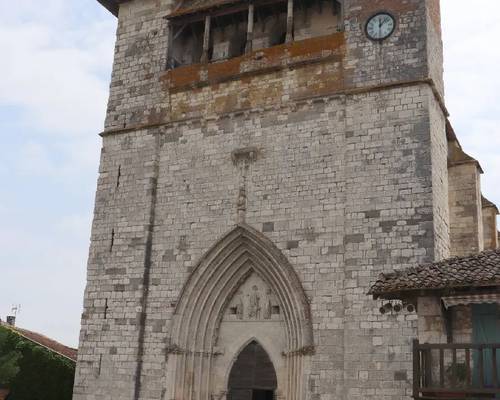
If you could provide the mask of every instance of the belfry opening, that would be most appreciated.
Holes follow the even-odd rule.
[[[261,345],[256,341],[252,341],[239,354],[230,372],[228,384],[228,400],[273,400],[275,397],[275,392],[277,388],[277,381],[276,372],[273,364],[267,353]]]

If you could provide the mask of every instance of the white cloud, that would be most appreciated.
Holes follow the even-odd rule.
[[[23,145],[17,158],[18,166],[18,171],[24,174],[33,175],[52,175],[55,170],[55,166],[52,161],[50,155],[45,146],[41,144],[30,141]]]
[[[32,139],[20,145],[10,160],[13,170],[23,178],[29,179],[34,177],[54,182],[68,189],[78,189],[93,190],[95,181],[97,177],[97,167],[100,153],[99,140],[95,135],[84,137],[76,135],[75,137],[49,141],[43,139],[36,141]],[[85,181],[87,185],[81,187]],[[89,188],[90,181],[92,182]]]
[[[76,346],[77,342],[85,281],[85,261],[87,256],[88,242],[82,239],[81,233],[65,229],[59,233],[43,234],[32,233],[29,229],[16,228],[13,224],[5,228],[0,228],[0,240],[3,249],[0,255],[0,262],[2,273],[2,289],[0,293],[0,315],[3,317],[9,313],[12,304],[22,304],[22,310],[18,320],[21,326],[44,333],[66,344]],[[63,226],[68,224],[63,221],[59,225]]]
[[[79,181],[75,176],[82,174],[96,175],[100,140],[97,134],[102,130],[108,93],[108,84],[112,62],[116,20],[108,14],[97,15],[98,3],[84,4],[70,0],[45,0],[42,8],[37,0],[20,0],[14,7],[6,2],[0,2],[0,52],[5,55],[0,64],[0,75],[7,78],[0,80],[0,107],[9,107],[19,111],[15,123],[25,136],[22,143],[9,146],[10,151],[0,173],[4,173],[8,170],[23,176],[44,177],[55,180],[64,186],[77,186]],[[85,15],[92,8],[95,15]],[[6,136],[1,140],[14,140]]]
[[[498,72],[500,61],[497,40],[500,36],[500,26],[498,18],[500,14],[500,3],[496,0],[475,0],[474,5],[475,9],[480,10],[471,17],[470,0],[442,0],[445,65],[446,101],[456,133],[465,151],[479,160],[485,172],[482,178],[483,193],[493,201],[500,205],[500,133],[500,78]]]
[[[9,78],[0,80],[0,105],[13,105],[22,107],[28,112],[30,126],[48,132],[69,135],[96,135],[100,129],[104,118],[108,87],[107,82],[109,68],[112,62],[114,22],[110,20],[93,21],[86,24],[69,24],[70,9],[61,1],[52,0],[40,8],[39,2],[23,0],[20,8],[1,6],[0,13],[7,12],[0,19],[0,50],[4,56],[0,65],[0,75]],[[41,14],[32,15],[34,10],[40,10]],[[32,8],[27,11],[29,4]]]
[[[0,255],[1,284],[0,297],[0,317],[5,317],[13,303],[21,303],[23,308],[18,320],[23,327],[39,331],[70,345],[77,345],[90,231],[93,194],[96,179],[100,139],[98,135],[105,115],[109,79],[112,62],[116,19],[107,13],[101,11],[97,2],[82,2],[78,0],[44,0],[43,5],[37,0],[19,0],[14,3],[0,0],[0,51],[3,56],[0,65],[0,108],[2,112],[0,144],[2,185],[0,237],[2,248]]]
[[[91,212],[87,214],[76,214],[64,216],[62,218],[56,225],[58,231],[63,235],[70,235],[76,238],[77,236],[79,242],[86,239],[89,240],[90,232],[90,228],[92,220]]]

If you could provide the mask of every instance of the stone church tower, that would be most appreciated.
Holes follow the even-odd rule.
[[[98,0],[119,18],[115,57],[99,172],[74,396],[74,400],[368,400],[409,399],[411,380],[410,342],[417,329],[415,314],[380,315],[379,304],[366,294],[379,274],[449,256],[448,157],[447,113],[444,105],[439,0],[232,0]]]

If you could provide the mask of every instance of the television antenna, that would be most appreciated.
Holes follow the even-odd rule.
[[[11,310],[11,314],[16,317],[21,311],[21,305],[19,304],[13,304]]]

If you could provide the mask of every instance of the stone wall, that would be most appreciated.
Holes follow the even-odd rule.
[[[445,322],[443,314],[442,304],[440,296],[428,296],[418,298],[418,338],[421,343],[447,343],[447,336]],[[451,323],[453,339],[453,343],[472,343],[472,306],[460,305],[462,306],[455,306],[450,308],[452,325]]]
[[[301,57],[301,63],[271,71],[256,71],[233,80],[207,82],[202,73],[199,86],[171,88],[165,66],[168,39],[165,15],[170,5],[163,1],[135,0],[121,5],[113,77],[104,137],[92,235],[75,392],[75,400],[146,399],[171,400],[168,373],[176,350],[170,342],[173,315],[185,284],[206,252],[243,219],[247,224],[270,240],[295,271],[307,298],[313,332],[314,351],[303,349],[304,362],[300,364],[304,399],[394,400],[409,397],[411,374],[410,342],[417,334],[416,315],[380,315],[379,304],[365,294],[379,273],[440,259],[449,253],[448,232],[445,117],[434,89],[428,80],[427,47],[428,2],[420,0],[375,2],[357,0],[345,1],[345,32],[311,42],[306,53],[296,45],[274,49],[270,57]],[[394,36],[382,44],[369,41],[364,35],[365,19],[380,8],[392,10],[399,22]],[[256,156],[243,170],[232,160],[236,150],[253,148]],[[235,68],[242,73],[242,60],[222,63],[216,68]],[[233,348],[224,338],[218,345],[228,358]],[[272,355],[294,350],[275,347],[266,350]]]
[[[482,206],[482,220],[483,224],[484,246],[484,250],[493,250],[499,248],[499,243],[497,221],[498,210],[497,207],[485,199],[483,197]]]
[[[451,164],[448,171],[449,179],[449,198],[450,220],[451,256],[465,256],[479,252],[484,249],[484,245],[480,182],[480,171],[478,164],[474,159],[470,161],[460,162]]]
[[[441,305],[441,301],[439,297],[419,297],[417,306],[418,314],[418,338],[421,343],[446,343],[447,339],[444,319]]]
[[[172,309],[192,268],[205,251],[236,223],[239,175],[231,159],[233,150],[251,145],[259,149],[258,159],[251,165],[248,178],[246,222],[267,235],[282,251],[297,271],[311,303],[317,355],[311,357],[309,376],[311,394],[351,399],[403,395],[409,386],[407,380],[395,381],[394,376],[410,369],[407,353],[415,325],[414,316],[387,317],[378,314],[378,305],[366,296],[367,288],[379,273],[434,260],[435,245],[432,180],[425,172],[431,170],[429,119],[430,89],[424,85],[411,91],[401,88],[361,95],[328,99],[311,104],[305,103],[292,110],[284,107],[274,111],[274,124],[269,114],[261,112],[221,120],[209,130],[196,121],[159,129],[105,137],[89,271],[81,359],[88,361],[86,369],[80,369],[75,394],[83,394],[93,380],[102,398],[114,398],[122,389],[112,392],[109,379],[117,389],[132,384],[137,365],[135,357],[140,341],[138,327],[144,290],[145,267],[148,267],[147,320],[143,339],[144,355],[141,398],[157,398],[164,390],[165,354]],[[156,197],[151,259],[148,266],[144,249],[149,227],[152,198]],[[415,104],[415,108],[401,119],[393,108],[395,103],[402,106]],[[102,309],[106,298],[108,308],[105,320]],[[110,243],[112,228],[114,232],[113,250]],[[373,129],[371,118],[378,123]]]

